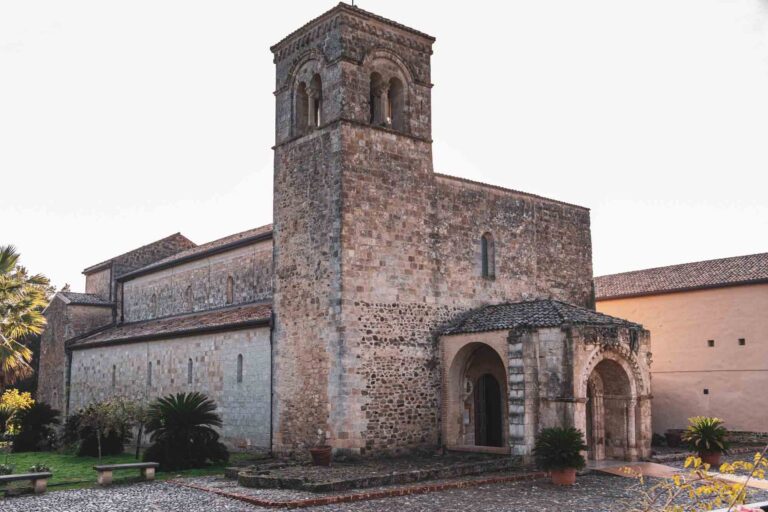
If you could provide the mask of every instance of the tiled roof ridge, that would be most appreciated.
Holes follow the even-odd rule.
[[[639,324],[599,312],[595,310],[552,298],[536,298],[513,302],[506,302],[483,305],[461,314],[443,329],[443,334],[454,334],[536,327],[549,327],[575,325],[592,325],[623,326],[631,328],[643,328]]]
[[[112,323],[89,332],[66,340],[64,345],[69,349],[90,348],[112,344],[120,344],[184,337],[201,334],[270,325],[272,304],[270,300],[266,302],[253,302],[184,314],[127,323]]]
[[[712,259],[650,268],[594,277],[596,299],[606,299],[650,295],[686,291],[768,282],[768,253],[755,253],[746,255]]]
[[[687,267],[694,265],[724,262],[744,259],[753,257],[768,256],[768,252],[761,252],[759,253],[754,253],[738,256],[734,256],[704,260],[673,264],[634,270],[599,276],[595,276],[594,279],[598,279],[637,274],[655,271],[673,269]]]

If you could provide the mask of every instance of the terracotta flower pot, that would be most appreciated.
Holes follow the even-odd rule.
[[[332,455],[332,446],[320,446],[318,447],[310,448],[310,452],[312,459],[313,464],[317,466],[330,466]]]
[[[573,485],[576,480],[576,468],[564,468],[566,469],[554,470],[551,471],[551,480],[554,485]]]
[[[699,455],[703,463],[709,464],[712,469],[719,468],[721,462],[721,458],[722,452],[706,451],[699,454]]]

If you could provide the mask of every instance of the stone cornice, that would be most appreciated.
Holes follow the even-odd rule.
[[[337,6],[310,21],[285,37],[270,48],[274,55],[275,62],[279,61],[304,46],[308,46],[313,41],[340,25],[344,24],[416,50],[431,54],[431,45],[435,41],[434,37],[383,17],[344,3],[339,3]],[[384,34],[376,30],[370,22],[382,24],[395,29],[400,33],[400,37],[396,37],[395,32]]]

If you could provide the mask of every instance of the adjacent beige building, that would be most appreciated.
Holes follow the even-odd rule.
[[[768,432],[768,329],[768,253],[685,264],[605,276],[595,278],[597,310],[640,323],[653,334],[651,350],[653,355],[653,431],[662,434],[668,429],[685,428],[688,418],[697,415],[717,416],[723,419],[730,430],[750,432]]]

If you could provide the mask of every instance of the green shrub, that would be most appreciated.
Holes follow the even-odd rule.
[[[229,457],[227,449],[219,440],[219,433],[213,428],[222,426],[221,417],[215,412],[216,404],[204,394],[194,392],[176,394],[157,399],[149,405],[146,429],[150,436],[151,446],[144,452],[143,461],[159,462],[161,470],[171,470],[203,467],[210,462],[226,462]]]
[[[28,471],[30,473],[39,473],[50,472],[52,471],[50,467],[46,465],[41,463],[38,463],[31,466]]]
[[[14,421],[18,426],[19,433],[15,435],[13,442],[13,452],[21,452],[47,450],[55,446],[55,433],[54,426],[60,423],[58,410],[53,409],[46,403],[38,402],[28,408],[20,410],[15,414]]]
[[[558,470],[570,468],[579,469],[585,467],[585,461],[580,452],[588,448],[584,442],[582,432],[572,427],[564,428],[557,427],[542,430],[537,437],[534,450],[537,465],[544,470]]]
[[[98,457],[98,443],[95,430],[91,427],[81,425],[81,420],[84,410],[81,410],[67,418],[63,434],[62,441],[66,446],[73,447],[76,455],[81,456]],[[132,439],[130,429],[127,425],[119,431],[110,431],[102,440],[102,456],[118,455],[124,453],[124,445]]]
[[[723,425],[723,421],[719,418],[698,416],[689,419],[690,424],[682,435],[682,440],[687,443],[690,450],[700,454],[706,452],[715,452],[726,453],[729,447],[729,443],[727,439],[728,431]]]
[[[12,465],[8,464],[0,464],[0,476],[5,475],[9,475],[13,473],[14,468]]]

